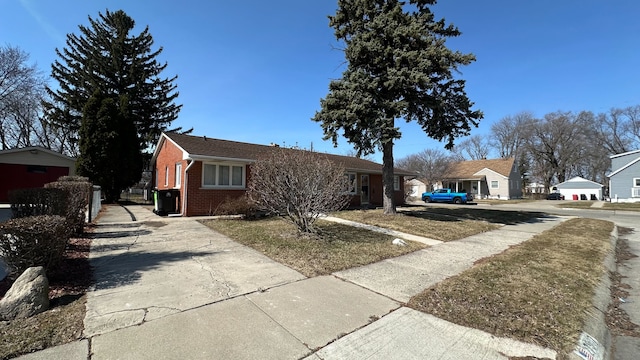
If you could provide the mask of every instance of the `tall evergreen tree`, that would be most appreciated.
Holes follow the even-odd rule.
[[[464,89],[465,81],[454,77],[452,73],[461,65],[467,65],[476,59],[473,55],[450,51],[445,45],[446,38],[460,36],[460,31],[452,25],[446,25],[444,19],[437,21],[428,6],[435,4],[434,0],[352,0],[339,0],[336,16],[329,16],[330,26],[334,28],[336,38],[344,43],[347,66],[341,79],[330,81],[328,97],[321,100],[321,110],[315,113],[313,120],[321,123],[326,139],[332,139],[335,145],[340,129],[360,154],[370,154],[380,147],[383,153],[383,204],[386,215],[395,213],[393,190],[393,142],[402,136],[394,120],[416,121],[429,136],[440,141],[446,140],[445,148],[451,149],[455,138],[469,134],[471,125],[476,126],[483,115],[480,111],[474,111]]]
[[[90,27],[79,25],[80,35],[68,34],[65,48],[55,51],[60,59],[52,63],[52,77],[60,83],[58,89],[46,88],[53,101],[45,103],[47,119],[52,123],[77,134],[80,145],[79,172],[102,186],[110,195],[110,200],[117,200],[119,191],[139,180],[142,172],[141,152],[157,141],[160,135],[177,117],[182,105],[175,104],[178,93],[174,82],[178,76],[161,79],[160,75],[167,65],[159,63],[156,59],[163,49],[152,50],[153,39],[147,26],[139,35],[131,34],[136,22],[122,10],[111,12],[107,10],[105,14],[99,13],[98,19],[89,18]],[[117,165],[107,166],[110,161]]]
[[[79,132],[80,142],[80,154],[77,160],[77,170],[79,174],[87,176],[93,181],[101,185],[107,202],[112,202],[119,198],[121,190],[134,184],[140,179],[142,168],[142,155],[139,148],[135,125],[129,115],[128,108],[129,101],[124,95],[117,99],[105,96],[98,89],[89,99],[83,111],[83,115]]]

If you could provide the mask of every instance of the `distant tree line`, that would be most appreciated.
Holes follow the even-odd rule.
[[[577,113],[560,111],[549,113],[539,119],[530,112],[522,112],[504,117],[492,125],[489,136],[474,135],[459,143],[449,152],[432,149],[409,155],[397,161],[398,167],[419,172],[421,177],[431,183],[436,182],[440,179],[448,163],[464,160],[477,160],[491,158],[515,158],[521,172],[525,177],[525,183],[537,182],[543,184],[547,190],[555,183],[563,182],[575,176],[579,176],[606,185],[606,175],[610,170],[610,155],[640,149],[640,105],[622,108],[613,108],[606,112],[596,114],[589,111],[582,111]]]

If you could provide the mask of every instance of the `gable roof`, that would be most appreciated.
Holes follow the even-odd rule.
[[[604,186],[593,181],[588,180],[578,176],[570,179],[566,181],[556,185],[557,188],[562,189],[598,189]]]
[[[192,158],[197,160],[212,159],[232,159],[241,161],[252,162],[258,159],[261,156],[279,147],[211,138],[204,136],[197,136],[172,133],[163,133],[153,156],[154,162],[165,138],[172,142],[186,153]],[[382,173],[382,165],[371,161],[354,157],[330,154],[326,153],[316,153],[325,156],[330,160],[343,166],[346,170],[363,171],[371,173]],[[417,175],[413,172],[395,168],[394,175]],[[307,151],[309,150],[291,149],[286,149],[292,151]]]
[[[607,177],[611,178],[611,177],[616,175],[626,169],[639,162],[640,162],[640,156],[639,156],[623,166],[618,169],[607,175]]]
[[[610,158],[611,159],[619,157],[621,157],[634,154],[640,154],[640,149],[638,150],[628,151],[628,152],[617,154],[611,155],[609,156]]]
[[[445,178],[450,179],[475,179],[483,177],[477,174],[481,171],[487,169],[506,177],[509,177],[514,164],[515,158],[507,158],[505,159],[493,159],[489,160],[485,159],[481,160],[477,160],[463,161],[452,164],[451,166],[445,175]]]
[[[68,156],[40,146],[30,146],[32,147],[17,148],[4,150],[0,150],[0,156],[2,155],[18,153],[23,152],[28,152],[34,154],[41,152],[58,157],[62,159],[72,161],[76,159]]]

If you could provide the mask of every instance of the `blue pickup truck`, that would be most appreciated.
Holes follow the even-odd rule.
[[[427,203],[434,202],[448,202],[458,204],[464,204],[473,201],[473,195],[465,192],[455,192],[447,188],[443,189],[439,189],[432,192],[424,192],[422,195],[422,200]]]

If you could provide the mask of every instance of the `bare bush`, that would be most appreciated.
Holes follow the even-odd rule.
[[[34,266],[42,266],[46,269],[51,269],[58,265],[63,256],[69,237],[69,229],[66,219],[61,216],[41,215],[43,216],[33,216],[9,220],[0,224],[0,254],[11,268],[17,273],[21,273],[28,268]]]
[[[253,202],[245,196],[234,198],[228,197],[221,203],[218,206],[213,212],[214,215],[242,215],[245,219],[257,217],[258,210]]]
[[[343,208],[349,203],[349,196],[346,192],[348,181],[345,175],[345,170],[342,166],[331,161],[322,154],[302,150],[284,149],[275,149],[251,166],[251,179],[249,185],[249,197],[259,207],[269,212],[281,215],[294,224],[300,233],[316,233],[314,223],[321,214],[338,210]]]

